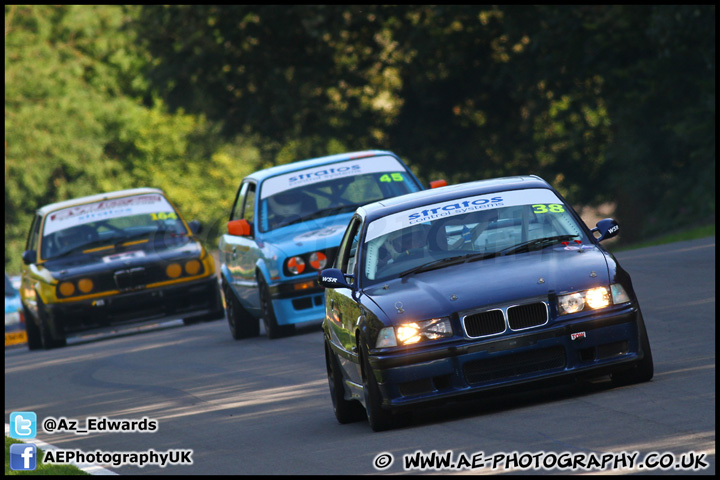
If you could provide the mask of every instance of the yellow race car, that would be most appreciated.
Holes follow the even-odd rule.
[[[37,210],[30,229],[23,257],[23,270],[20,290],[29,350],[65,346],[68,334],[127,323],[166,318],[182,318],[185,323],[224,318],[224,310],[213,260],[196,236],[202,230],[199,221],[186,222],[160,189],[141,188],[89,196],[47,205]]]

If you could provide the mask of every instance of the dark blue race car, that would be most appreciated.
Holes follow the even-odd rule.
[[[343,424],[366,416],[375,431],[393,427],[398,413],[419,404],[514,385],[566,376],[610,376],[617,385],[651,380],[653,364],[646,328],[630,277],[600,242],[617,234],[619,227],[613,219],[602,219],[591,232],[577,214],[550,185],[536,175],[488,180],[419,192],[359,207],[349,223],[332,268],[321,271],[319,281],[326,288],[324,329],[326,359],[330,390],[337,419]]]

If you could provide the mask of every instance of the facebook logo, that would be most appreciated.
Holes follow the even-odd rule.
[[[10,469],[16,471],[28,471],[36,469],[37,461],[37,450],[35,444],[10,444]]]
[[[30,439],[36,437],[36,430],[37,418],[35,412],[12,412],[10,416],[10,431],[9,433],[11,438],[20,439]]]

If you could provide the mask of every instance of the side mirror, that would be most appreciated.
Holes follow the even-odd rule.
[[[619,225],[614,219],[610,218],[606,218],[597,222],[596,227],[591,230],[594,234],[596,232],[600,233],[600,237],[597,238],[598,241],[602,241],[606,239],[611,238],[615,236],[619,233]]]
[[[197,235],[201,233],[203,229],[202,224],[197,220],[192,220],[192,221],[188,223],[188,225],[191,231],[194,235]]]
[[[430,182],[430,188],[432,189],[440,187],[447,186],[447,184],[446,180],[442,179],[438,179]]]
[[[27,250],[23,252],[22,257],[24,264],[29,265],[36,262],[37,252],[34,250]]]
[[[228,234],[236,236],[251,236],[252,232],[252,227],[251,223],[244,219],[239,220],[235,220],[227,223]]]
[[[318,275],[318,283],[325,288],[345,288],[354,289],[354,287],[347,282],[347,277],[353,278],[353,275],[346,275],[339,269],[331,268],[320,271]]]

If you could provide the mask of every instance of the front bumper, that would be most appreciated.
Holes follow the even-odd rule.
[[[628,307],[603,315],[545,327],[504,338],[479,341],[464,340],[437,346],[428,345],[424,350],[387,353],[371,353],[369,359],[383,395],[384,406],[395,408],[531,382],[564,377],[601,375],[624,368],[643,358],[639,337],[641,314],[637,307]]]
[[[324,289],[316,284],[316,276],[281,283],[270,287],[269,292],[272,299],[274,311],[278,325],[286,325],[314,321],[320,321],[325,317],[324,296]]]
[[[217,278],[213,275],[209,278],[161,287],[117,294],[109,296],[74,302],[66,302],[47,306],[49,321],[53,330],[66,334],[101,327],[139,322],[154,319],[175,318],[190,319],[198,317],[209,318],[222,318],[224,314]]]

